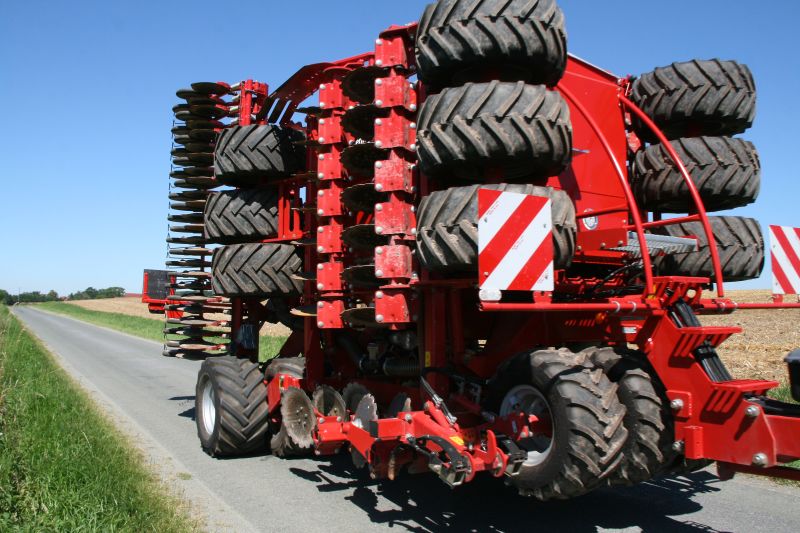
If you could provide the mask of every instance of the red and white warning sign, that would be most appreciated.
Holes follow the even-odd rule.
[[[777,226],[770,226],[771,259],[773,278],[773,294],[779,295],[792,294],[800,294],[800,229],[791,227]]]
[[[554,252],[552,238],[551,202],[549,198],[480,188],[478,195],[479,217],[478,229],[479,271],[481,294],[493,294],[497,296],[486,299],[499,299],[499,291],[552,291],[554,287]]]

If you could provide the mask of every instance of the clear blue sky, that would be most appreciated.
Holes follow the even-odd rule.
[[[303,64],[341,58],[368,50],[379,31],[389,25],[416,21],[426,4],[425,0],[241,2],[175,1],[114,1],[6,0],[0,3],[0,106],[5,127],[0,131],[0,246],[0,288],[68,292],[87,287],[123,286],[130,291],[139,291],[142,269],[164,265],[171,116],[175,90],[193,81],[256,78],[276,87]],[[766,224],[800,225],[800,183],[798,125],[800,121],[800,48],[797,44],[800,4],[794,1],[684,0],[657,2],[622,0],[561,0],[567,23],[570,51],[620,75],[641,73],[673,61],[718,57],[746,62],[755,74],[759,92],[757,124],[744,135],[759,147],[763,166],[763,188],[758,204],[739,211]],[[747,286],[770,287],[767,276]]]

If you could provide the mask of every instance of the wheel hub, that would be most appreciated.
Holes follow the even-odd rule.
[[[534,416],[545,424],[552,424],[552,417],[547,399],[539,390],[530,385],[520,385],[511,389],[503,399],[500,409],[500,417],[518,413],[522,413],[527,417]],[[552,435],[534,431],[522,437],[517,441],[517,445],[528,453],[524,465],[529,466],[541,464],[549,455],[552,450]]]

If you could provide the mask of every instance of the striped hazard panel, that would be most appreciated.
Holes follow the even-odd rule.
[[[771,259],[773,278],[773,294],[800,294],[800,229],[796,228],[779,226],[770,226]]]
[[[495,291],[552,291],[554,287],[553,261],[554,257],[552,233],[551,202],[549,198],[480,188],[478,195],[479,217],[478,229],[479,271],[480,289]]]

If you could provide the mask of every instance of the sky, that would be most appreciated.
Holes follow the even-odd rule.
[[[170,139],[175,90],[195,81],[258,79],[275,88],[305,64],[342,58],[370,50],[378,33],[387,26],[418,20],[426,0],[263,1],[259,2],[160,1],[2,0],[0,4],[0,108],[6,126],[0,130],[0,285],[9,292],[54,289],[63,294],[88,287],[122,286],[132,293],[141,291],[142,269],[164,267]],[[758,113],[754,127],[743,135],[759,148],[763,170],[762,193],[757,203],[733,213],[758,218],[762,224],[800,225],[800,170],[795,159],[800,153],[797,128],[800,123],[800,65],[797,35],[800,19],[800,1],[676,0],[665,2],[619,0],[560,0],[566,18],[569,51],[619,75],[640,74],[675,61],[712,58],[733,59],[749,64],[758,86]],[[738,288],[770,287],[768,268],[760,280],[738,284]]]

